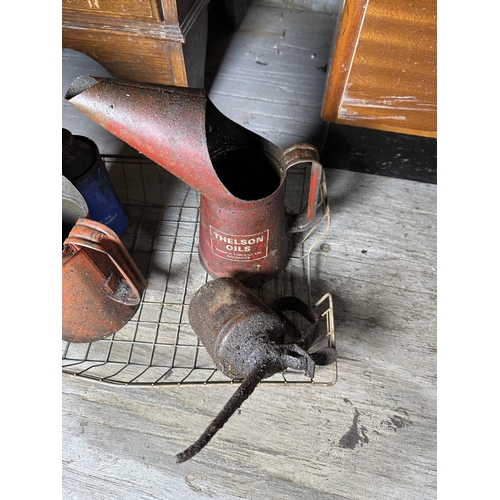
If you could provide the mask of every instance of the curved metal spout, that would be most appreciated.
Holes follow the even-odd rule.
[[[282,171],[282,154],[278,147],[223,115],[211,102],[203,89],[119,81],[113,79],[83,75],[76,79],[67,91],[65,99],[81,112],[116,136],[185,182],[206,197],[224,205],[234,204],[235,196],[217,168],[218,159],[222,163],[225,155],[234,150],[241,148],[267,155],[279,171],[276,175],[278,180]]]

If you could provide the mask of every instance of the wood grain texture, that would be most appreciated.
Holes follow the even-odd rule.
[[[430,137],[437,137],[437,97],[436,0],[418,0],[401,3],[397,0],[346,0],[344,12],[329,74],[322,112],[322,116],[326,121]]]
[[[64,48],[75,50],[92,57],[116,78],[136,81],[184,86],[203,86],[208,19],[207,8],[208,0],[179,0],[179,10],[175,0],[140,2],[131,1],[119,2],[112,0],[105,2],[66,0],[63,4],[62,33],[62,44]]]
[[[123,18],[156,21],[162,20],[160,0],[138,1],[108,0],[62,0],[62,11],[67,13],[78,12],[100,17],[115,17],[119,16]]]
[[[332,388],[303,385],[261,386],[199,455],[184,464],[176,464],[173,456],[195,440],[234,391],[234,386],[128,387],[113,386],[63,375],[63,498],[68,499],[208,499],[293,500],[300,499],[339,500],[436,499],[436,185],[328,169],[326,173],[332,214],[332,227],[312,255],[312,280],[313,300],[325,292],[334,293],[335,327],[339,357],[339,380]]]
[[[63,28],[63,34],[65,47],[84,53],[97,61],[111,73],[114,78],[152,83],[160,83],[187,86],[187,79],[181,43],[155,39],[141,34],[125,37],[121,34],[97,29],[76,30],[71,28]]]
[[[354,58],[367,6],[369,0],[364,0],[360,1],[345,1],[342,15],[339,20],[340,24],[335,33],[335,37],[332,45],[333,51],[333,59],[329,68],[322,110],[322,117],[325,121],[332,122],[338,122],[338,111],[342,103],[345,90],[347,85],[352,63]]]

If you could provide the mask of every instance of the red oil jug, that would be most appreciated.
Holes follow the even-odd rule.
[[[81,76],[72,83],[65,97],[73,106],[115,135],[188,184],[200,193],[200,220],[199,253],[201,262],[212,277],[232,277],[250,286],[261,284],[280,274],[288,260],[288,233],[304,231],[314,223],[322,172],[318,151],[311,144],[296,144],[282,150],[271,142],[238,124],[222,114],[210,100],[203,89],[199,89],[121,81],[99,77]],[[287,214],[284,201],[284,186],[287,170],[300,163],[311,164],[307,207],[303,214]]]

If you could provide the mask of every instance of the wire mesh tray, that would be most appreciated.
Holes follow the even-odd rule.
[[[120,330],[107,338],[89,343],[70,343],[62,341],[62,369],[64,373],[112,384],[139,385],[229,384],[233,382],[219,372],[206,351],[189,325],[187,312],[191,298],[202,285],[211,279],[201,265],[198,257],[199,193],[148,159],[103,155],[105,162],[120,196],[128,211],[130,223],[121,239],[148,282],[140,305],[133,318]],[[335,346],[333,305],[331,294],[327,293],[313,303],[311,293],[310,253],[330,227],[330,215],[325,182],[323,178],[315,225],[307,233],[293,233],[290,240],[291,252],[288,264],[279,277],[253,290],[268,306],[279,297],[294,295],[315,308],[319,318],[320,342],[314,347]],[[293,167],[287,174],[285,196],[287,211],[300,212],[307,193],[308,167]],[[261,383],[306,383],[333,385],[337,379],[337,362],[332,365],[317,367],[314,379],[307,378],[303,373],[289,369],[265,380]],[[303,331],[312,326],[298,315],[291,314],[290,318]]]

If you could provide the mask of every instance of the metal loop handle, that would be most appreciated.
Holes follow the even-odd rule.
[[[319,319],[314,309],[299,298],[294,296],[285,296],[274,300],[272,307],[273,309],[284,323],[287,331],[287,335],[292,342],[307,350],[311,344],[306,343],[303,334],[300,330],[285,314],[286,311],[298,313],[310,323],[316,330]]]
[[[302,232],[309,228],[314,222],[323,172],[322,166],[319,162],[319,152],[313,145],[305,143],[291,145],[283,150],[283,154],[285,165],[285,173],[290,168],[298,164],[307,162],[311,163],[311,170],[309,184],[309,190],[307,206],[307,210],[300,214],[289,215],[289,226],[288,230],[291,232]]]
[[[292,336],[292,340],[297,347],[307,352],[313,347],[318,340],[319,333],[318,328],[318,324],[319,318],[315,310],[297,297],[291,296],[286,296],[274,300],[273,307],[274,310],[286,325],[287,333]],[[310,354],[311,358],[316,365],[331,365],[337,358],[337,352],[335,348],[331,347],[323,347]],[[284,311],[289,311],[298,313],[310,323],[313,329],[304,335],[293,322],[286,317]]]
[[[123,278],[123,280],[118,278],[118,286],[117,290],[112,291],[107,285],[111,277],[107,277],[103,285],[102,289],[109,297],[118,302],[126,305],[133,306],[139,304],[141,299],[141,293],[137,286],[140,286],[142,290],[146,287],[146,282],[142,274],[126,249],[114,231],[102,224],[85,218],[80,218],[64,242],[65,246],[68,244],[80,247],[85,247],[106,254],[118,270]]]

